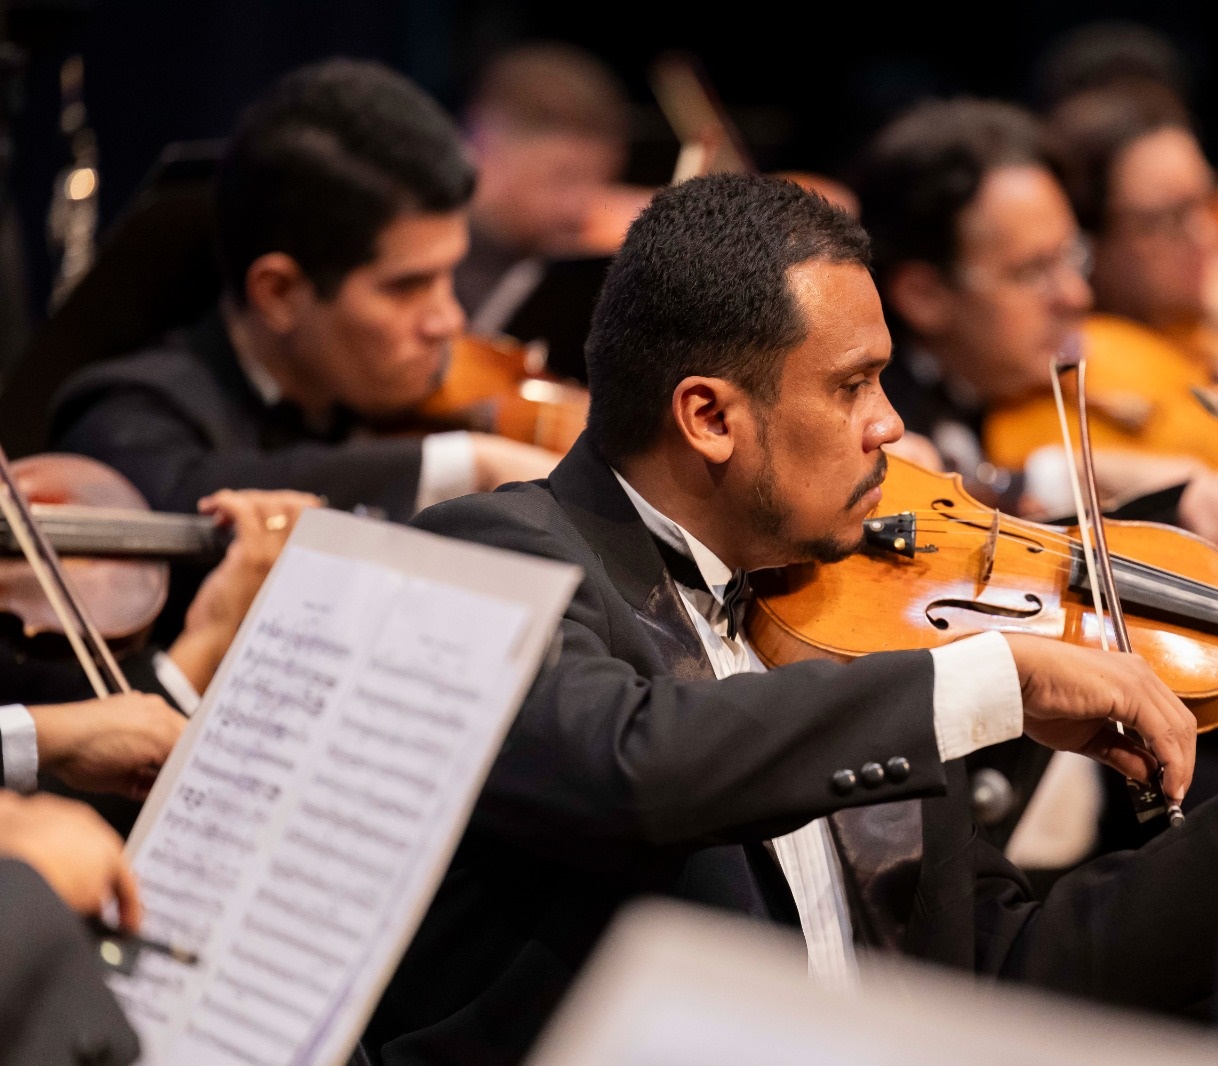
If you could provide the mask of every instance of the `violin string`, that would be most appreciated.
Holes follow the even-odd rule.
[[[933,510],[908,512],[916,516],[927,515],[930,521],[918,516],[918,531],[927,529],[961,539],[988,535],[988,528],[983,530],[979,525],[970,527],[968,520],[962,520],[963,513],[949,515]],[[1139,571],[1162,581],[1167,581],[1179,587],[1208,592],[1218,598],[1218,587],[1117,553],[1111,557],[1127,569]],[[1048,544],[1065,546],[1067,550],[1042,545],[1041,554],[1071,562],[1076,557],[1073,550],[1080,547],[1078,540],[1066,534],[1044,536],[1041,526],[1037,531],[1044,545]],[[1017,532],[999,530],[998,537],[1027,547],[1027,540]],[[978,515],[991,516],[991,511],[976,511]],[[1037,528],[1033,523],[1028,528]]]

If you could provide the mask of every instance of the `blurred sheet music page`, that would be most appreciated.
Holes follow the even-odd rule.
[[[1218,1061],[1218,1035],[1212,1027],[1132,1010],[1119,1010],[1009,982],[980,981],[962,972],[877,952],[860,958],[862,986],[853,992],[818,988],[808,977],[805,944],[797,930],[764,924],[745,916],[674,900],[646,899],[621,909],[527,1058],[524,1066],[778,1066],[939,1066],[966,1062],[1011,1066],[1211,1066]]]
[[[195,967],[145,949],[130,977],[114,972],[110,982],[143,1041],[142,1066],[344,1064],[438,886],[493,758],[545,653],[581,573],[569,565],[442,538],[403,526],[326,510],[305,512],[261,590],[215,679],[142,810],[128,844],[147,907],[143,935],[199,953]]]

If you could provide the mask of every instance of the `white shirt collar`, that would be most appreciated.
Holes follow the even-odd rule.
[[[273,406],[282,399],[282,390],[278,383],[268,370],[257,360],[246,356],[234,345],[234,350],[239,365],[250,384],[268,407]]]
[[[715,600],[722,606],[726,587],[734,573],[708,548],[677,523],[664,515],[646,500],[614,468],[613,473],[635,507],[646,527],[656,536],[677,551],[693,560]]]

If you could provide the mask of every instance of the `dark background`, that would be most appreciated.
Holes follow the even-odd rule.
[[[3,31],[23,62],[6,80],[11,156],[8,190],[19,212],[32,320],[44,314],[53,266],[46,242],[46,211],[55,174],[69,160],[69,146],[59,129],[59,68],[70,54],[83,56],[88,123],[96,134],[101,180],[100,233],[124,206],[165,145],[173,141],[223,137],[241,105],[281,72],[302,62],[338,53],[379,58],[413,76],[452,109],[458,106],[470,73],[488,47],[524,37],[552,37],[581,43],[604,57],[625,80],[637,107],[637,137],[629,178],[657,184],[668,180],[678,147],[648,89],[648,67],[659,53],[676,47],[696,55],[761,168],[837,171],[862,138],[893,111],[920,95],[965,91],[1031,102],[1031,73],[1045,43],[1072,27],[1101,18],[1136,20],[1171,37],[1191,70],[1194,106],[1210,156],[1215,125],[1212,5],[1201,0],[1134,3],[1026,0],[1017,5],[837,5],[752,3],[713,5],[460,0],[9,0]]]

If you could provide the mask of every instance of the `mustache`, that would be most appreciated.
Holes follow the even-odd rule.
[[[886,454],[881,451],[880,456],[872,473],[857,486],[846,503],[845,510],[850,510],[859,503],[866,494],[882,484],[887,474],[888,462]]]

